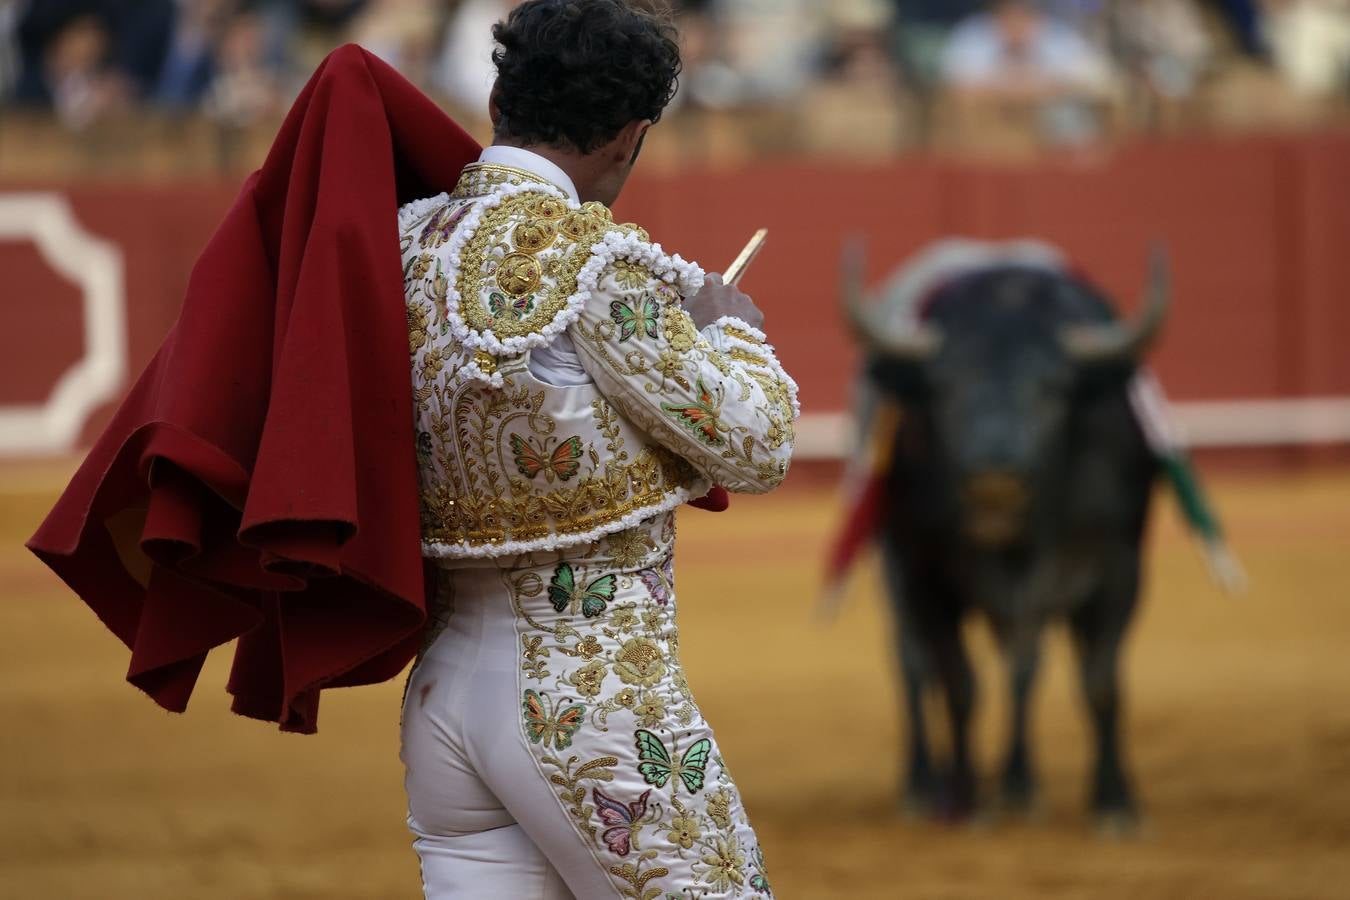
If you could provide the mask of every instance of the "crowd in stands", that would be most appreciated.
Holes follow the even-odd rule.
[[[697,134],[700,147],[734,144],[756,129],[770,145],[849,154],[884,154],[914,146],[1087,146],[1118,133],[1340,117],[1350,97],[1350,0],[685,0],[676,4],[687,64],[674,114],[723,123]],[[53,117],[64,129],[78,132],[131,113],[202,118],[229,128],[272,127],[324,53],[341,43],[354,40],[388,61],[462,117],[481,118],[492,79],[490,26],[517,4],[511,0],[0,0],[0,110]]]

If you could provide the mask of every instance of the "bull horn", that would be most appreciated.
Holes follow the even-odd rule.
[[[915,361],[921,361],[931,357],[941,345],[942,337],[940,330],[921,324],[896,330],[881,323],[875,303],[868,298],[864,287],[865,269],[865,239],[855,236],[845,245],[842,261],[842,294],[847,318],[859,339],[872,351],[890,357]]]
[[[1170,305],[1170,279],[1169,264],[1166,252],[1159,244],[1151,250],[1149,283],[1140,312],[1132,322],[1116,322],[1100,325],[1080,325],[1067,327],[1061,331],[1061,340],[1067,354],[1076,361],[1083,363],[1105,363],[1137,359],[1146,351],[1158,334],[1167,317]]]

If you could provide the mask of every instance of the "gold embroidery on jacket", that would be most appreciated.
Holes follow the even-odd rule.
[[[607,220],[597,213],[571,212],[556,229],[554,223],[565,206],[558,199],[534,193],[515,194],[485,213],[463,251],[456,285],[460,295],[460,314],[470,329],[480,332],[490,331],[502,340],[540,332],[563,311],[577,288],[577,277],[590,256],[590,244],[582,238],[599,237]],[[520,301],[514,304],[492,299],[493,292],[498,290]]]

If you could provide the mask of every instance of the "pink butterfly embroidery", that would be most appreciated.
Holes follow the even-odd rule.
[[[601,791],[597,786],[592,791],[602,823],[607,826],[602,836],[610,851],[621,857],[629,856],[630,846],[637,847],[636,836],[641,827],[647,823],[648,811],[648,798],[652,789],[645,790],[636,801],[624,804]]]
[[[642,582],[649,592],[653,600],[659,605],[664,606],[668,604],[673,587],[673,557],[667,556],[659,568],[642,569],[638,574]]]

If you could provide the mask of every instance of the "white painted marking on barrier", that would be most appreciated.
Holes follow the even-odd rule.
[[[47,455],[68,452],[76,446],[86,420],[102,404],[117,399],[126,381],[128,336],[122,254],[117,246],[82,229],[64,196],[53,193],[0,193],[0,239],[25,239],[33,242],[47,264],[82,288],[84,353],[80,359],[60,376],[44,404],[0,405],[0,455]],[[41,302],[41,298],[17,298],[11,293],[9,302]]]
[[[1260,400],[1177,402],[1169,404],[1169,417],[1176,425],[1185,445],[1201,448],[1350,444],[1350,397],[1314,397]],[[827,460],[844,458],[850,449],[853,438],[852,417],[847,412],[804,414],[797,424],[796,458]]]

